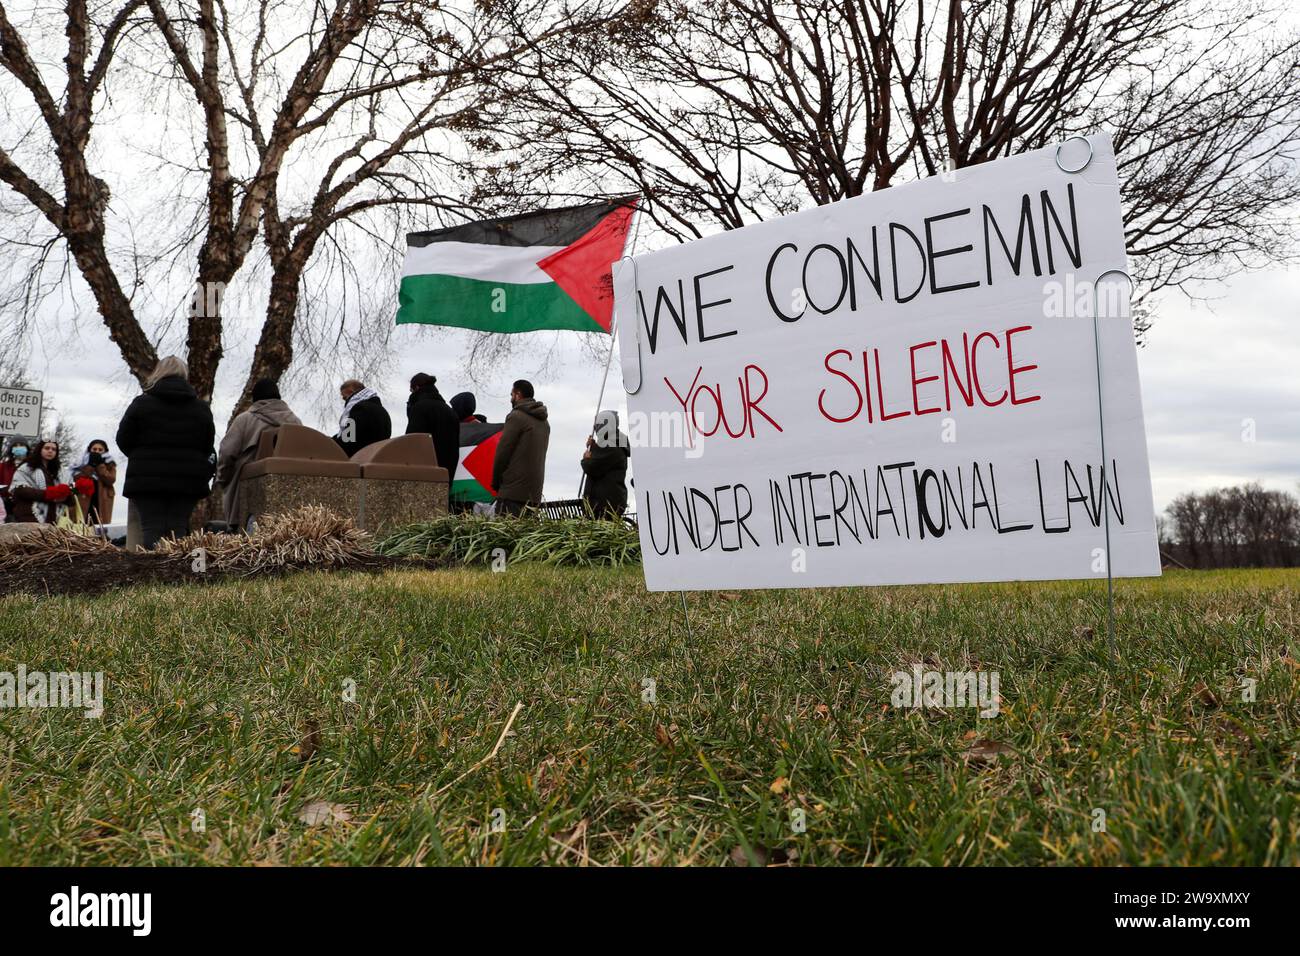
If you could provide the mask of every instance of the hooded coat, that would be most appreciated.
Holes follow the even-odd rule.
[[[14,508],[10,488],[13,476],[19,467],[25,462],[25,458],[21,459],[16,459],[11,456],[0,461],[0,501],[10,516],[14,514]],[[10,520],[14,520],[11,516]]]
[[[596,418],[593,433],[594,443],[589,447],[590,456],[584,456],[580,464],[586,476],[583,497],[597,517],[621,516],[627,505],[626,479],[630,449],[627,436],[618,430],[618,414],[613,411],[602,411]]]
[[[242,528],[246,517],[240,507],[239,478],[244,466],[255,457],[261,434],[265,431],[286,424],[302,424],[299,419],[282,399],[257,400],[246,410],[235,417],[221,443],[218,453],[216,480],[224,489],[224,510],[227,523],[233,528]]]
[[[534,398],[518,403],[507,416],[500,435],[494,459],[492,485],[499,499],[523,502],[529,505],[537,505],[541,501],[550,431],[546,406]]]
[[[121,421],[115,439],[117,447],[129,458],[123,493],[127,498],[158,496],[198,499],[206,496],[213,473],[215,429],[209,405],[198,398],[192,386],[180,375],[164,377],[131,402]]]
[[[459,457],[459,421],[456,414],[442,396],[434,384],[430,383],[412,393],[407,404],[407,421],[406,434],[426,433],[431,435],[439,465],[448,471],[449,480],[454,477]]]

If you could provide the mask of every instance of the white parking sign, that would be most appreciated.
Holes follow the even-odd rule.
[[[14,436],[39,437],[43,392],[34,390],[0,386],[0,439]]]

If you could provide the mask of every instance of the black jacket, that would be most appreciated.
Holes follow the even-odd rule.
[[[207,496],[215,462],[213,417],[209,405],[199,399],[191,385],[181,376],[168,376],[132,401],[117,429],[116,444],[129,459],[123,493],[128,498],[144,496],[171,496],[198,499]]]
[[[350,416],[354,424],[354,442],[345,442],[340,435],[335,435],[335,440],[350,457],[366,446],[390,438],[392,430],[390,417],[377,395],[359,402],[351,408]]]
[[[429,433],[432,437],[439,465],[448,471],[449,480],[453,479],[458,462],[459,450],[459,421],[456,414],[440,394],[435,385],[428,385],[411,394],[407,404],[407,422],[406,433]]]
[[[591,457],[582,459],[581,464],[586,476],[583,497],[597,517],[606,517],[612,515],[621,515],[627,506],[626,476],[630,451],[625,442],[607,448],[596,445],[591,448]]]

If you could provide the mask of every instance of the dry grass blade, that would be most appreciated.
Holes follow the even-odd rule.
[[[95,554],[116,552],[115,547],[104,538],[83,536],[52,526],[40,526],[39,530],[10,538],[0,539],[0,570],[15,570],[24,568],[45,566],[62,561],[70,563],[78,557]]]

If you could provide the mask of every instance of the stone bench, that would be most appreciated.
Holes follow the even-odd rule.
[[[332,438],[305,426],[286,425],[262,432],[256,456],[240,473],[240,491],[246,513],[255,521],[257,516],[288,511],[303,505],[321,505],[341,515],[352,517],[360,529],[375,532],[402,524],[424,520],[447,511],[449,480],[447,471],[438,466],[431,436],[423,434],[404,435],[367,446],[351,459]]]
[[[450,481],[449,471],[439,466],[431,434],[411,433],[371,444],[357,452],[350,461],[361,468],[361,501],[359,526],[367,528],[390,527],[424,520],[448,512]]]

